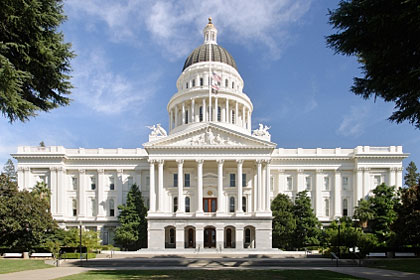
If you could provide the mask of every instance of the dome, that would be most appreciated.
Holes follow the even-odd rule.
[[[209,61],[209,45],[212,49],[212,56],[211,61],[225,63],[229,65],[238,70],[235,61],[228,51],[222,47],[216,44],[203,44],[195,49],[187,58],[184,64],[183,71],[188,67],[196,63],[202,62]]]

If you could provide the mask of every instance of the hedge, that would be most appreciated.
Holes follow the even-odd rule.
[[[62,260],[63,259],[80,259],[80,253],[65,253],[61,255]],[[88,253],[88,259],[91,259],[96,258],[96,253]],[[83,260],[84,259],[86,259],[86,253],[82,253]]]

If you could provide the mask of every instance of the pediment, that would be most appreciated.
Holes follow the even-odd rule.
[[[262,140],[252,136],[240,133],[230,129],[212,124],[203,124],[203,125],[187,131],[183,131],[144,144],[144,148],[275,148],[275,144],[271,142]]]

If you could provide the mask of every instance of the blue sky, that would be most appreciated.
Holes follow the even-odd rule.
[[[168,128],[167,102],[176,91],[176,81],[181,72],[185,59],[191,51],[203,42],[202,31],[210,15],[218,31],[218,43],[227,49],[235,59],[240,73],[245,83],[244,91],[254,103],[253,128],[260,122],[271,126],[272,139],[281,148],[332,148],[336,147],[353,148],[358,145],[403,145],[404,152],[412,153],[410,158],[404,161],[405,167],[411,159],[420,166],[419,131],[407,123],[398,125],[387,121],[393,109],[393,104],[370,100],[366,101],[350,92],[353,77],[361,74],[355,58],[337,55],[325,45],[325,37],[333,32],[328,23],[327,11],[337,7],[338,1],[282,0],[246,1],[242,0],[228,1],[131,1],[73,0],[65,2],[64,9],[69,19],[61,26],[66,41],[72,43],[77,56],[72,62],[73,101],[69,106],[42,113],[25,123],[9,124],[4,118],[0,117],[0,167],[15,152],[18,145],[38,145],[42,140],[47,145],[62,145],[69,148],[83,147],[88,148],[129,148],[140,147],[147,141],[148,129],[144,126],[159,123]]]

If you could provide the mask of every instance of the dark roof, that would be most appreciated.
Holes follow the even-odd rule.
[[[183,71],[188,67],[196,63],[200,62],[209,61],[209,45],[211,46],[212,50],[212,61],[225,63],[229,65],[238,70],[235,62],[233,58],[226,49],[220,46],[215,44],[203,44],[195,49],[187,58],[184,64]]]

